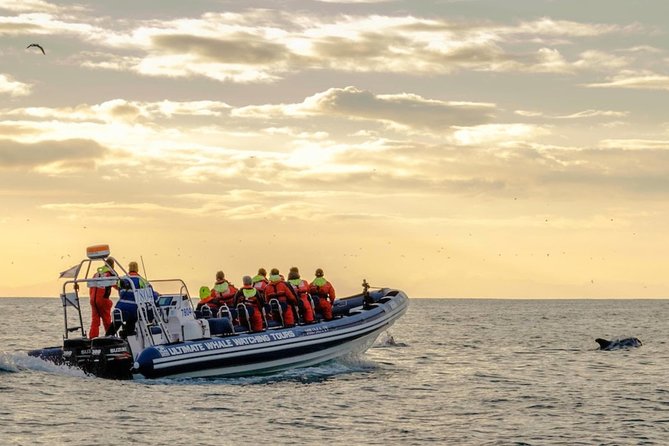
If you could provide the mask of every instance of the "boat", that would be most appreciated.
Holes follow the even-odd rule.
[[[76,367],[93,376],[112,379],[240,376],[269,374],[293,368],[312,366],[347,355],[365,352],[382,333],[390,328],[408,309],[408,296],[399,289],[371,287],[364,279],[362,293],[333,301],[333,318],[328,321],[319,319],[309,324],[299,323],[291,327],[284,326],[279,318],[271,319],[263,310],[263,331],[251,332],[248,314],[244,317],[245,307],[229,308],[224,305],[215,314],[205,306],[196,311],[185,283],[180,279],[151,280],[148,287],[136,288],[132,281],[122,281],[129,274],[110,254],[109,245],[95,245],[87,249],[87,256],[78,264],[61,274],[64,279],[60,296],[64,315],[63,345],[29,351],[29,355],[58,364]],[[133,329],[89,339],[84,328],[80,296],[83,292],[88,304],[88,287],[117,287],[121,282],[133,294],[137,307],[137,321]],[[281,314],[280,303],[274,299],[266,304],[266,310]],[[115,308],[112,322],[120,327],[124,324],[122,313]],[[98,266],[107,268],[112,274],[107,277],[97,277]]]

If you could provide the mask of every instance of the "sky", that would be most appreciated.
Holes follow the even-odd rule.
[[[403,289],[411,297],[589,298],[667,298],[666,268],[669,249],[669,87],[668,2],[615,0],[436,0],[432,1],[290,0],[263,1],[167,0],[93,2],[0,0],[0,296],[58,296],[58,273],[83,260],[87,246],[106,242],[121,263],[142,259],[147,278],[183,278],[193,295],[201,285],[212,285],[216,271],[222,270],[235,285],[261,267],[287,270],[296,265],[308,281],[320,266],[342,297],[359,292],[361,282]]]

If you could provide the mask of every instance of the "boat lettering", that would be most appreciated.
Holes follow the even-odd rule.
[[[92,355],[100,355],[102,351],[102,349],[92,349],[91,352]]]
[[[120,347],[116,348],[110,349],[110,353],[118,353],[125,352],[128,350],[124,347]]]
[[[285,331],[287,332],[282,332],[272,333],[269,335],[272,339],[273,340],[279,340],[291,338],[293,338],[297,335],[294,332],[290,331]]]
[[[265,334],[261,335],[239,338],[235,338],[231,340],[238,346],[241,345],[247,345],[268,342],[271,340],[269,335]]]
[[[170,355],[178,355],[182,354],[200,352],[205,351],[205,348],[200,344],[193,344],[191,345],[183,345],[171,347],[167,347],[167,351],[168,351]]]
[[[222,340],[218,340],[208,341],[203,344],[206,348],[208,350],[214,350],[223,348],[232,347],[234,344],[228,339],[220,339]]]
[[[326,326],[320,326],[322,327],[317,327],[307,328],[305,331],[305,333],[309,335],[314,334],[322,333],[324,332],[328,332],[329,330],[330,329]]]

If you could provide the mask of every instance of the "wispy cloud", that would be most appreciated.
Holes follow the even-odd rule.
[[[640,72],[632,71],[624,71],[617,75],[610,78],[606,82],[601,82],[585,84],[585,86],[593,88],[615,88],[636,89],[659,90],[669,90],[669,75],[660,74],[647,71]]]
[[[149,76],[174,77],[206,77],[221,81],[244,82],[272,82],[303,69],[366,72],[440,75],[465,70],[507,72],[573,73],[580,70],[601,70],[605,67],[625,67],[628,58],[594,50],[583,51],[578,57],[567,57],[559,49],[575,39],[591,38],[617,33],[639,32],[638,27],[556,20],[545,18],[511,24],[415,17],[410,15],[321,16],[254,9],[239,13],[204,13],[200,17],[168,20],[126,21],[120,26],[110,18],[88,19],[84,10],[74,14],[59,14],[58,8],[52,5],[39,14],[30,13],[0,18],[0,32],[12,34],[46,34],[77,35],[96,48],[76,55],[79,63],[92,68],[130,71]]]
[[[0,169],[7,169],[28,168],[41,169],[45,172],[89,169],[94,166],[94,161],[104,156],[106,149],[94,141],[88,140],[71,139],[62,141],[42,141],[37,143],[25,144],[10,140],[3,140],[0,144]]]
[[[0,94],[7,94],[11,96],[23,96],[31,94],[31,86],[32,85],[15,80],[11,76],[4,74],[0,74]]]

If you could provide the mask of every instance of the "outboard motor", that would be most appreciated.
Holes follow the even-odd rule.
[[[98,377],[110,379],[117,379],[121,380],[132,379],[132,375],[133,359],[128,342],[119,338],[110,336],[94,338],[91,343],[91,373]]]
[[[63,344],[63,359],[65,364],[71,367],[77,367],[87,373],[91,373],[91,340],[88,338],[71,338],[69,339],[64,339]]]

